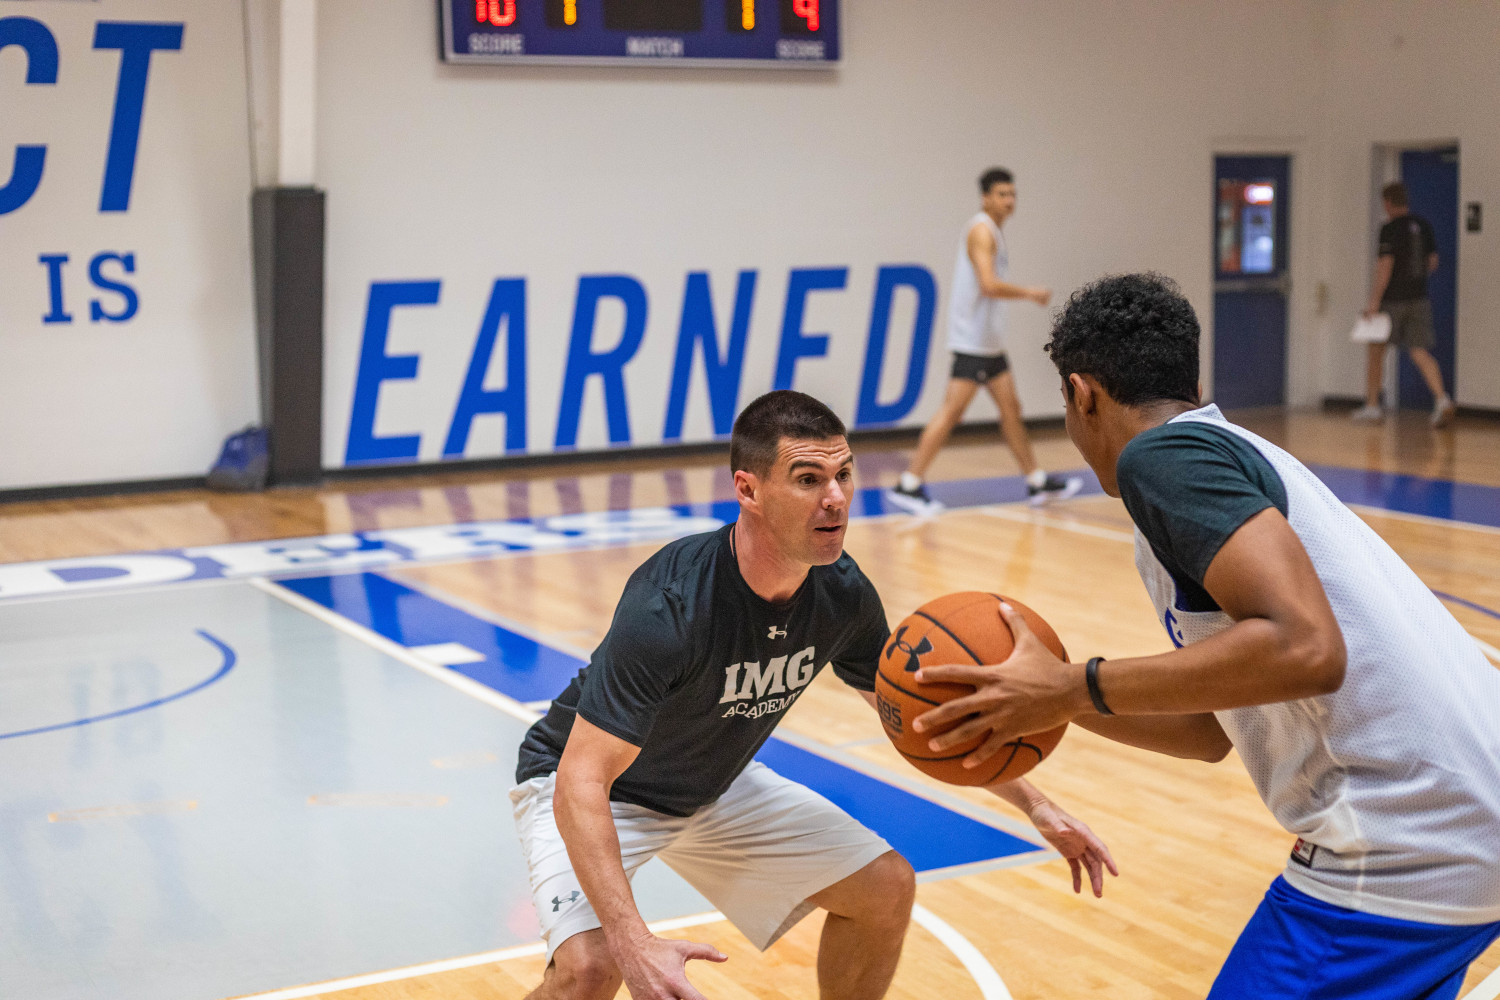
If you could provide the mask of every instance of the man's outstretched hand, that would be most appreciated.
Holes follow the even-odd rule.
[[[648,934],[632,941],[614,956],[622,977],[634,1000],[706,1000],[689,982],[685,973],[686,961],[704,960],[722,963],[728,958],[712,946],[701,943],[661,938]]]

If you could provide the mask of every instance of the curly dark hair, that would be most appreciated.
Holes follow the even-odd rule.
[[[1065,382],[1071,373],[1093,376],[1115,401],[1132,407],[1166,399],[1198,404],[1200,326],[1193,310],[1174,281],[1154,272],[1107,276],[1075,291],[1055,321],[1046,349]]]

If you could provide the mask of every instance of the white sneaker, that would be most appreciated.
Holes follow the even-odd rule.
[[[1065,480],[1049,474],[1041,486],[1028,486],[1028,500],[1034,506],[1043,504],[1053,500],[1067,499],[1077,494],[1083,486],[1082,477],[1071,477]]]
[[[942,512],[945,508],[942,503],[931,498],[925,488],[925,484],[919,484],[911,489],[905,489],[899,482],[895,487],[888,489],[884,495],[890,502],[908,512],[919,515],[930,515]]]
[[[1362,422],[1377,423],[1383,421],[1384,415],[1383,410],[1378,406],[1365,405],[1355,410],[1351,415],[1351,419],[1357,422]]]
[[[1431,416],[1430,420],[1432,427],[1441,429],[1451,424],[1456,412],[1456,406],[1451,398],[1445,398],[1437,403]]]

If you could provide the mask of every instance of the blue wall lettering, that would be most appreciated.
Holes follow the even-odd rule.
[[[39,262],[46,266],[48,271],[49,299],[49,312],[42,317],[43,324],[72,323],[73,317],[65,310],[62,268],[69,261],[69,255],[65,254],[44,255],[39,256]]]
[[[757,274],[755,270],[742,270],[739,275],[728,345],[721,358],[712,301],[709,275],[704,272],[691,272],[687,278],[675,361],[663,433],[664,441],[681,440],[695,345],[700,343],[715,435],[730,434],[736,413]]]
[[[790,274],[777,363],[773,384],[774,389],[792,389],[796,364],[800,358],[825,356],[827,352],[828,334],[804,334],[803,325],[807,297],[812,291],[827,290],[842,290],[846,285],[848,268],[831,268],[827,269],[793,269]]]
[[[0,50],[12,45],[20,46],[27,54],[26,85],[53,85],[57,79],[59,55],[55,38],[45,25],[33,19],[24,17],[0,18]],[[14,212],[27,202],[35,192],[42,178],[46,153],[46,145],[16,146],[10,179],[0,190],[0,215]],[[60,300],[55,294],[54,308]],[[66,320],[49,320],[56,323]],[[59,314],[55,307],[52,314]]]
[[[634,357],[643,340],[647,317],[647,292],[639,281],[627,275],[580,276],[560,405],[555,442],[557,448],[576,447],[585,387],[588,379],[595,374],[601,378],[605,398],[609,439],[612,444],[628,444],[631,439],[623,373],[624,365]],[[619,343],[609,351],[595,354],[591,348],[598,302],[604,296],[620,299],[625,308],[624,328]]]
[[[474,418],[482,414],[503,413],[506,417],[506,452],[525,452],[527,442],[526,347],[526,283],[524,278],[495,280],[444,447],[443,456],[452,460],[463,457]],[[502,319],[506,326],[506,387],[502,390],[485,389],[484,384]]]
[[[118,262],[126,273],[135,273],[135,257],[133,253],[120,254],[104,252],[95,256],[90,262],[89,273],[93,284],[102,291],[118,294],[125,300],[119,312],[113,313],[107,312],[100,301],[96,299],[90,302],[90,321],[97,323],[103,321],[123,323],[133,318],[139,310],[139,296],[133,287],[108,278],[103,273],[103,265],[108,262]]]
[[[121,62],[100,202],[99,212],[123,212],[128,210],[152,52],[159,50],[174,51],[181,49],[184,25],[122,22],[101,22],[96,25],[94,49],[120,49]]]
[[[935,278],[927,269],[918,265],[879,267],[855,422],[857,427],[898,422],[916,406],[925,377],[937,294]],[[895,290],[903,286],[911,288],[917,293],[917,306],[910,353],[902,395],[892,403],[879,403],[878,396]]]
[[[415,460],[419,453],[420,435],[375,437],[374,429],[380,386],[383,381],[416,378],[419,360],[417,355],[388,356],[385,352],[392,311],[401,306],[434,305],[438,303],[441,282],[435,281],[371,282],[345,455],[345,465],[382,461]]]

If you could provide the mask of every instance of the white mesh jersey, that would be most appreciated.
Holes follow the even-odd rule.
[[[981,356],[995,356],[1005,352],[1004,337],[1008,304],[1005,300],[983,297],[967,247],[968,238],[975,225],[983,224],[988,228],[996,243],[994,277],[1004,279],[1008,270],[1008,251],[1001,229],[986,212],[979,212],[967,222],[960,237],[949,309],[948,346],[952,352]]]
[[[1284,875],[1295,888],[1328,903],[1382,916],[1440,924],[1475,924],[1500,920],[1500,672],[1420,579],[1374,531],[1339,501],[1306,467],[1284,451],[1225,419],[1212,404],[1174,419],[1220,425],[1251,444],[1267,461],[1286,487],[1289,522],[1310,557],[1342,630],[1347,650],[1346,676],[1339,690],[1326,696],[1216,712],[1216,717],[1235,746],[1264,801],[1284,828],[1299,838]],[[1229,628],[1234,621],[1221,611],[1187,612],[1177,607],[1175,582],[1137,530],[1135,563],[1174,645],[1187,645]]]

